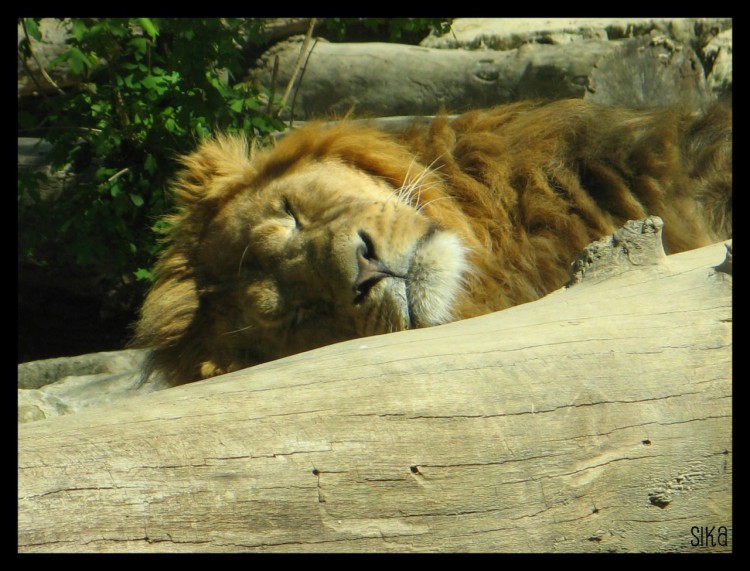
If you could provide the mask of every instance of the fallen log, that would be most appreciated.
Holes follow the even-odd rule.
[[[661,251],[659,226],[651,220],[593,245],[577,263],[575,283],[538,301],[490,315],[437,327],[349,341],[212,379],[18,427],[18,550],[24,552],[159,552],[310,551],[688,552],[732,550],[732,503],[731,360],[732,344],[731,249],[719,244],[668,257]]]
[[[286,86],[292,82],[294,96],[280,117],[305,120],[345,115],[350,111],[363,116],[432,115],[443,109],[453,113],[531,98],[559,99],[584,97],[603,104],[637,107],[681,104],[700,107],[716,97],[708,88],[701,60],[693,50],[664,36],[647,36],[631,40],[587,40],[564,44],[543,44],[529,43],[508,50],[449,50],[381,43],[331,43],[320,41],[307,48],[296,41],[283,42],[269,50],[249,74],[253,81],[266,86]],[[300,54],[305,62],[304,73],[299,70]]]
[[[332,43],[317,41],[304,54],[304,73],[293,74],[302,49],[298,42],[283,42],[265,53],[256,68],[249,71],[250,78],[259,85],[284,87],[294,78],[290,106],[280,114],[283,119],[288,119],[292,113],[295,119],[306,120],[344,115],[353,109],[357,115],[375,117],[402,115],[432,115],[444,108],[451,113],[536,97],[555,99],[583,97],[591,70],[604,56],[618,51],[621,42],[589,40],[566,45],[529,44],[508,51],[480,51],[446,50],[382,43]],[[278,56],[278,74],[274,72]]]

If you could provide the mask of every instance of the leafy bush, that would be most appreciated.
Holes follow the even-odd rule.
[[[84,266],[94,265],[113,274],[133,273],[139,278],[149,278],[148,269],[158,248],[159,217],[171,206],[165,187],[175,168],[174,156],[190,151],[198,140],[217,130],[241,132],[258,138],[284,126],[263,112],[262,93],[239,81],[244,75],[239,45],[262,40],[262,24],[255,20],[114,18],[110,19],[72,19],[69,48],[50,65],[66,64],[80,82],[74,90],[44,99],[37,113],[19,113],[20,128],[41,133],[51,144],[50,158],[53,171],[69,172],[60,197],[48,199],[39,191],[39,174],[21,173],[18,181],[21,258],[42,263]],[[36,20],[27,19],[22,22],[30,37],[41,39]],[[28,41],[18,46],[24,56],[30,56]]]

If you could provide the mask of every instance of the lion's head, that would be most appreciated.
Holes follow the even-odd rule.
[[[136,334],[140,344],[156,347],[158,364],[176,382],[205,377],[347,339],[444,323],[466,315],[471,304],[465,295],[471,245],[474,241],[458,214],[460,209],[436,202],[450,200],[441,190],[441,179],[388,137],[374,130],[312,125],[280,141],[273,151],[252,156],[244,139],[223,137],[208,141],[184,160],[185,168],[175,187],[180,210],[172,219],[171,241],[157,267],[157,280],[144,305]]]
[[[445,323],[533,300],[564,284],[574,255],[589,242],[614,231],[624,221],[655,213],[665,218],[666,245],[674,251],[702,245],[731,232],[731,117],[710,121],[707,129],[691,114],[672,112],[630,112],[599,108],[579,101],[544,105],[529,102],[468,114],[453,122],[438,118],[429,129],[400,138],[346,122],[332,126],[314,123],[287,135],[271,150],[253,152],[242,138],[216,137],[182,160],[185,167],[174,186],[177,203],[168,244],[155,269],[157,279],[143,306],[136,333],[136,344],[154,348],[154,365],[176,383],[208,377],[346,339]]]

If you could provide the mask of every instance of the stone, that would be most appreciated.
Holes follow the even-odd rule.
[[[732,29],[728,29],[715,36],[711,41],[707,43],[703,50],[704,58],[712,63],[707,78],[707,83],[709,87],[713,92],[721,94],[730,91],[732,87]]]
[[[505,50],[514,49],[525,43],[562,44],[592,39],[605,40],[627,39],[648,34],[655,30],[683,43],[690,43],[695,47],[704,45],[711,37],[724,30],[732,28],[732,18],[518,18],[458,18],[453,20],[450,32],[439,36],[431,34],[421,42],[421,46],[442,49],[482,49]]]
[[[97,406],[152,392],[166,387],[156,376],[144,381],[143,372],[148,350],[123,350],[28,362],[18,365],[18,423],[25,423],[76,412],[92,406]]]
[[[65,377],[73,375],[88,375],[117,374],[141,369],[149,353],[140,349],[131,349],[127,350],[94,353],[77,356],[48,359],[18,364],[18,389],[38,389],[54,383]]]

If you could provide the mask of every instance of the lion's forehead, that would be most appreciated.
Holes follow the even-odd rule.
[[[334,199],[341,196],[349,196],[353,198],[385,198],[393,193],[394,188],[381,178],[369,174],[357,168],[334,160],[311,163],[300,169],[295,170],[280,177],[271,182],[269,196],[281,192],[293,193],[300,198],[310,197],[319,202],[328,198]]]

